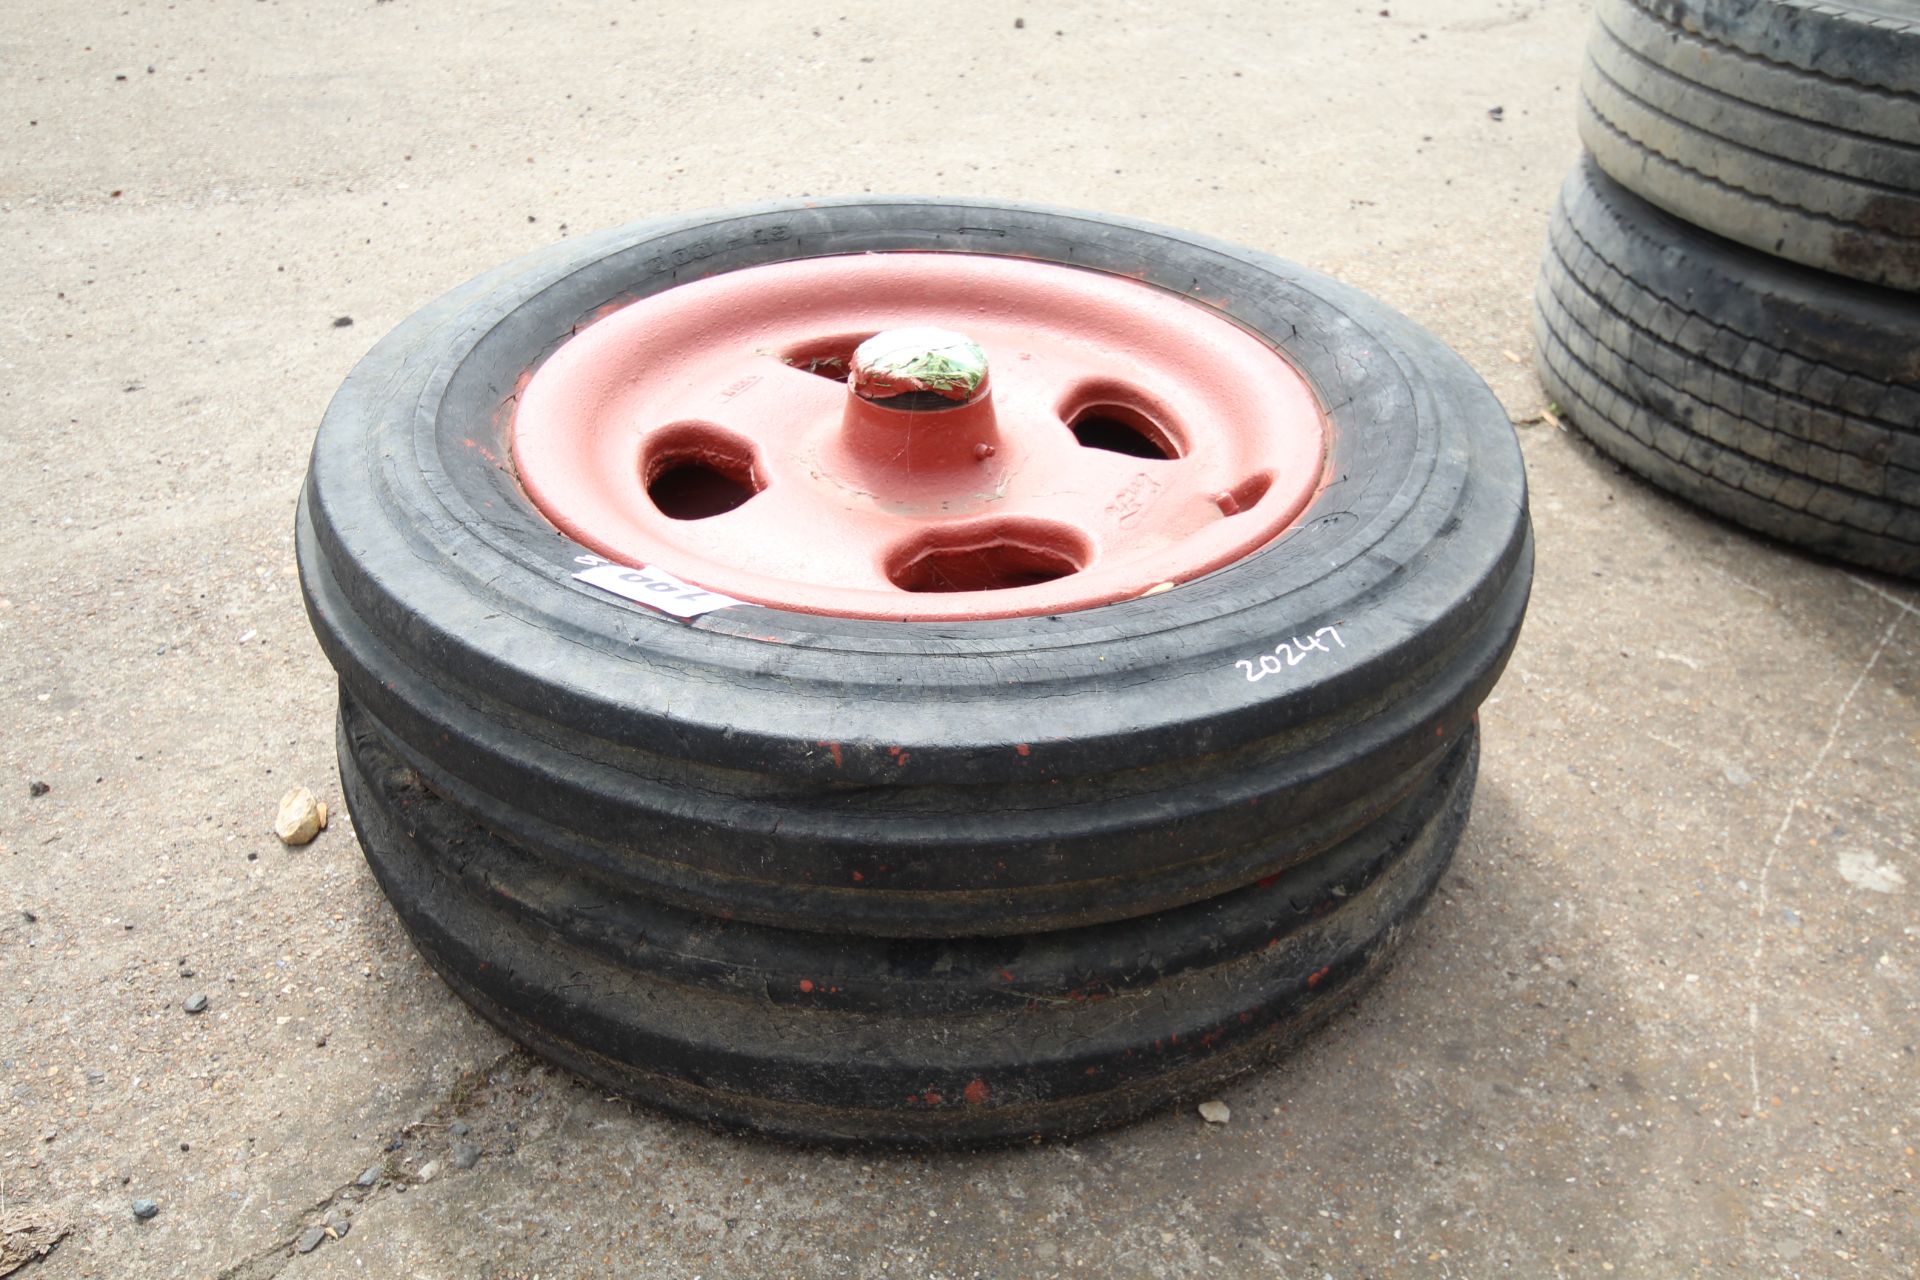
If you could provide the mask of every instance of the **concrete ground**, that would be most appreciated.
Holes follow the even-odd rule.
[[[1920,1262],[1915,1179],[1920,1022],[1920,591],[1771,546],[1654,493],[1548,421],[1528,363],[1528,295],[1553,191],[1577,153],[1572,118],[1587,6],[1566,0],[1299,0],[1287,4],[763,4],[124,1],[108,7],[16,0],[0,9],[3,482],[0,554],[0,1276],[33,1244],[60,1243],[24,1277],[1098,1276],[1908,1276]],[[335,804],[331,677],[302,617],[289,539],[311,433],[331,391],[376,337],[447,287],[550,239],[650,214],[773,197],[870,190],[999,195],[1133,214],[1266,248],[1337,274],[1403,309],[1467,355],[1522,424],[1539,545],[1537,593],[1519,652],[1484,712],[1486,753],[1475,816],[1455,867],[1388,980],[1300,1054],[1222,1091],[1233,1120],[1210,1127],[1188,1109],[1071,1145],[934,1158],[810,1153],[731,1138],[629,1107],[535,1063],[467,1012],[414,956],[341,820],[307,848],[284,849],[268,831],[280,792],[303,782]],[[296,1254],[303,1233],[336,1218],[351,1232]]]

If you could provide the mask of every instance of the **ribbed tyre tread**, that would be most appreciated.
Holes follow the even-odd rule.
[[[1567,180],[1553,219],[1536,297],[1535,326],[1543,382],[1575,423],[1602,450],[1656,484],[1748,527],[1842,559],[1900,574],[1920,573],[1920,309],[1903,295],[1822,277],[1702,233],[1651,207],[1584,161]]]
[[[1601,0],[1583,74],[1581,137],[1602,168],[1629,189],[1696,225],[1768,253],[1866,281],[1909,290],[1920,289],[1920,93],[1801,67],[1740,46],[1773,47],[1763,29],[1796,21],[1803,8],[1779,2],[1749,6],[1743,23],[1734,23],[1726,7],[1689,0]],[[1705,10],[1713,10],[1721,22],[1702,25]]]
[[[544,247],[429,304],[376,345],[337,393],[317,437],[294,536],[309,617],[340,682],[342,778],[370,866],[420,949],[474,1008],[534,1049],[610,1087],[705,1120],[808,1141],[950,1144],[1076,1133],[1189,1095],[1284,1048],[1377,973],[1457,844],[1473,786],[1477,713],[1516,643],[1531,585],[1532,546],[1522,457],[1505,411],[1459,356],[1378,302],[1296,265],[1178,231],[1095,214],[975,200],[856,196],[653,219]],[[1106,273],[1184,296],[1265,338],[1325,396],[1324,483],[1286,531],[1256,552],[1162,591],[1060,613],[921,624],[738,604],[683,620],[603,592],[575,575],[592,557],[534,507],[512,470],[517,386],[584,325],[636,299],[768,264],[902,251],[1014,256]]]
[[[1908,0],[1637,0],[1649,12],[1746,53],[1843,83],[1920,95],[1920,15]]]
[[[581,878],[559,875],[435,795],[350,698],[342,698],[338,747],[345,794],[370,865],[422,952],[462,997],[503,1030],[602,1085],[710,1123],[806,1142],[954,1145],[1067,1135],[1121,1121],[1208,1088],[1283,1051],[1355,996],[1380,970],[1449,862],[1464,827],[1476,772],[1477,735],[1469,731],[1406,796],[1373,823],[1316,858],[1247,888],[1140,920],[1015,938],[892,940],[780,930],[691,914]]]

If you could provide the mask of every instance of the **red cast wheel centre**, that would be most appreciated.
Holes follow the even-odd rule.
[[[528,380],[517,405],[512,444],[520,478],[539,509],[572,538],[615,562],[654,567],[739,599],[805,612],[886,619],[978,619],[1064,612],[1147,594],[1223,566],[1270,542],[1295,519],[1323,481],[1325,421],[1306,381],[1269,346],[1208,309],[1150,285],[1087,270],[990,255],[888,253],[808,259],[750,268],[674,288],[611,313],[567,342]]]

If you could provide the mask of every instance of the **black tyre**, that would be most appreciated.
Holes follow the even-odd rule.
[[[1862,280],[1909,290],[1920,289],[1920,95],[1912,69],[1920,64],[1920,19],[1897,20],[1887,6],[1803,4],[1788,0],[1723,4],[1714,0],[1601,0],[1583,78],[1581,137],[1602,168],[1628,189],[1689,222],[1762,251]]]
[[[1839,80],[1902,94],[1920,94],[1920,18],[1910,0],[1639,0],[1649,12],[1754,57]]]
[[[515,1036],[596,1078],[700,1116],[823,1140],[960,1141],[1077,1131],[1202,1086],[1267,1054],[1376,967],[1452,851],[1471,788],[1472,719],[1515,642],[1531,579],[1531,542],[1518,449],[1498,402],[1455,355],[1379,304],[1285,262],[1143,224],[985,202],[825,201],[629,227],[551,247],[471,283],[418,314],[371,351],[334,400],[317,440],[296,534],[310,616],[342,683],[342,768],[370,862],[424,951],[462,995]],[[1139,278],[1206,304],[1274,344],[1317,388],[1331,427],[1328,483],[1284,537],[1234,564],[1155,595],[1051,616],[955,623],[892,623],[754,608],[677,621],[599,593],[570,577],[580,552],[534,509],[503,460],[518,382],[593,314],[689,281],[771,261],[904,249],[1013,255]],[[971,1010],[990,956],[1050,956],[1046,990],[1014,988]],[[1303,910],[1325,912],[1278,961],[1250,953]],[[751,1030],[764,1021],[810,1046],[782,1050]],[[1356,858],[1380,891],[1345,895]],[[951,1040],[932,1022],[958,1012],[973,1020]]]
[[[373,871],[423,953],[461,996],[506,1034],[601,1085],[709,1123],[802,1142],[950,1145],[1067,1135],[1119,1122],[1204,1089],[1286,1050],[1356,996],[1388,963],[1403,926],[1431,892],[1458,842],[1473,788],[1478,737],[1470,729],[1415,791],[1362,831],[1284,872],[1234,892],[1139,920],[1009,938],[900,940],[786,931],[711,919],[608,890],[506,842],[434,794],[348,700],[340,716],[343,788]]]
[[[1898,574],[1920,573],[1920,306],[1909,296],[1812,272],[1704,233],[1640,200],[1584,160],[1566,182],[1555,211],[1536,296],[1535,329],[1542,380],[1576,425],[1604,452],[1656,484],[1749,528],[1843,559]]]

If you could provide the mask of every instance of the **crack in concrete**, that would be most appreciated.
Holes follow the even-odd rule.
[[[1769,891],[1770,875],[1797,812],[1805,805],[1808,788],[1821,770],[1842,729],[1846,713],[1870,672],[1874,669],[1911,609],[1896,614],[1881,634],[1875,648],[1835,708],[1828,733],[1789,796],[1780,821],[1776,827],[1757,880],[1758,907],[1749,979],[1748,1026],[1747,1050],[1750,1088],[1750,1115],[1756,1118],[1760,1115],[1761,1092],[1757,1061],[1760,1018],[1760,983],[1768,932]]]
[[[1903,599],[1891,592],[1855,575],[1849,574],[1847,580],[1888,602],[1907,614],[1920,614],[1920,607]]]
[[[331,1205],[352,1204],[356,1217],[366,1208],[407,1186],[424,1185],[422,1180],[398,1169],[393,1151],[383,1150],[379,1155],[380,1176],[371,1187],[361,1188],[357,1183],[363,1169],[289,1217],[289,1222],[276,1239],[220,1272],[214,1280],[275,1280],[299,1255],[294,1252],[297,1241]],[[533,1062],[518,1045],[513,1045],[482,1066],[466,1070],[424,1114],[402,1126],[397,1133],[405,1138],[423,1130],[444,1129],[438,1118],[466,1110],[479,1089],[494,1081],[494,1077],[519,1058],[527,1068]]]

